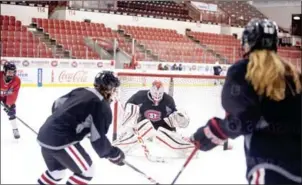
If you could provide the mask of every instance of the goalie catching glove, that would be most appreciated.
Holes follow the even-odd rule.
[[[169,117],[164,118],[164,120],[171,128],[175,127],[180,128],[185,128],[189,125],[190,119],[186,112],[184,111],[176,111],[174,112],[168,116]]]

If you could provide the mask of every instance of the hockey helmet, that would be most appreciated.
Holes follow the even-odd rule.
[[[16,66],[15,64],[10,62],[6,62],[3,67],[4,71],[5,79],[6,82],[8,82],[12,80],[16,74],[17,71]]]
[[[112,71],[104,71],[97,74],[94,81],[94,86],[106,100],[112,100],[112,95],[116,93],[117,91],[117,89],[120,85],[120,80],[116,77]]]
[[[159,105],[157,104],[162,100],[164,93],[164,87],[162,82],[158,80],[154,80],[156,81],[153,81],[152,86],[150,90],[150,94],[153,101],[154,101],[155,105]]]
[[[277,24],[273,21],[266,19],[252,19],[245,27],[242,36],[241,44],[244,50],[245,54],[251,53],[252,51],[257,50],[261,50],[265,49],[268,50],[277,51],[278,41],[278,28]]]

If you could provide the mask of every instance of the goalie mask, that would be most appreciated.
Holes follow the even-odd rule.
[[[161,81],[155,80],[152,84],[152,86],[149,92],[150,92],[151,97],[155,105],[157,106],[162,99],[164,94],[164,87]]]

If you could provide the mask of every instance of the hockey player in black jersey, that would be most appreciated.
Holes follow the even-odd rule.
[[[228,116],[224,120],[216,117],[209,120],[206,125],[200,128],[193,134],[192,139],[202,151],[207,151],[225,142],[227,138],[236,138],[243,135],[245,139],[245,147],[247,171],[246,176],[249,184],[301,184],[301,166],[301,74],[293,65],[282,60],[277,53],[278,35],[277,37],[278,29],[275,23],[266,19],[261,20],[257,19],[253,19],[247,25],[244,30],[242,38],[242,43],[245,53],[245,58],[237,62],[229,68],[224,86],[222,92],[222,106],[228,112]]]
[[[219,62],[216,62],[214,66],[213,67],[213,75],[216,76],[220,76],[222,71],[223,71],[222,68],[219,64]],[[215,79],[214,85],[221,84],[222,84],[222,81],[218,80],[220,79]]]
[[[138,128],[139,135],[145,140],[151,140],[154,138],[161,144],[172,149],[183,150],[190,148],[191,149],[195,147],[188,140],[184,140],[180,135],[176,133],[176,128],[184,128],[188,126],[190,120],[188,116],[185,111],[177,110],[173,97],[166,93],[165,93],[163,84],[161,81],[155,80],[152,84],[150,90],[141,90],[136,93],[126,101],[124,116],[124,121],[122,125],[125,129],[125,131],[121,131],[118,141],[116,142],[117,146],[120,146],[127,151],[133,147],[132,145],[136,143],[137,139],[132,131],[133,127]]]
[[[222,68],[219,64],[219,62],[216,62],[214,66],[213,67],[213,71],[215,76],[220,76],[221,72],[222,72]]]
[[[92,161],[89,155],[81,145],[80,141],[84,139],[86,135],[90,134],[90,138],[92,146],[100,158],[106,158],[113,163],[119,165],[124,165],[123,161],[125,157],[124,153],[117,147],[112,146],[106,135],[112,121],[112,112],[110,107],[110,103],[113,95],[120,84],[120,80],[111,73],[106,71],[100,73],[95,77],[94,88],[78,88],[73,90],[55,101],[52,108],[52,115],[48,117],[46,121],[39,130],[37,141],[41,146],[42,155],[46,164],[47,169],[38,180],[38,184],[58,184],[60,180],[64,177],[64,171],[69,168],[74,174],[68,179],[67,184],[86,184],[92,179],[94,170]]]

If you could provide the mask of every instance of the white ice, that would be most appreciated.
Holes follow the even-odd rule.
[[[40,148],[36,141],[36,135],[22,124],[18,122],[21,138],[17,141],[13,139],[12,130],[5,113],[1,109],[1,184],[36,184],[39,177],[46,169],[45,165],[40,152]],[[243,142],[242,137],[231,141],[234,147],[232,151],[223,151],[222,147],[218,147],[210,152],[199,152],[199,158],[191,161],[178,180],[176,184],[241,184],[246,183],[245,176],[245,162],[243,150]],[[70,88],[21,88],[17,105],[17,115],[37,132],[50,113],[52,102],[57,98],[70,90]],[[90,145],[88,139],[81,142],[91,156],[96,168],[95,175],[91,183],[94,184],[146,184],[150,183],[146,178],[126,166],[120,167],[110,163],[105,159],[98,158]],[[191,94],[197,91],[192,88],[190,96],[180,96],[177,100],[182,107],[187,110],[192,119],[190,127],[182,133],[190,134],[197,128],[206,122],[207,119],[214,115],[223,116],[221,110],[219,100],[219,95],[211,94],[204,95],[198,94]],[[143,158],[129,157],[126,160],[134,165],[159,182],[165,184],[170,184],[177,173],[185,161],[185,159],[178,159],[166,164],[152,163]],[[191,90],[189,88],[185,90],[186,94]],[[68,172],[65,179],[72,173]],[[194,99],[194,96],[199,98]],[[65,184],[65,181],[60,182]]]

